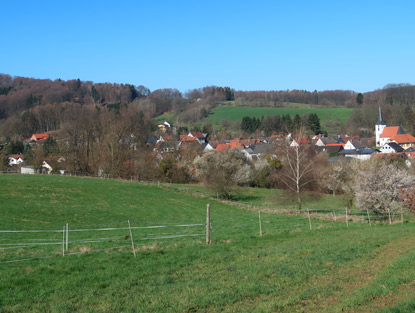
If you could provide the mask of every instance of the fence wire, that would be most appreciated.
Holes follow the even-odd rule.
[[[18,230],[0,230],[0,264],[12,263],[46,259],[67,256],[95,253],[106,251],[118,250],[123,251],[127,248],[132,250],[155,246],[159,248],[180,242],[186,244],[203,243],[203,239],[206,235],[206,223],[150,223],[140,224],[130,220],[130,228],[127,221],[123,221],[82,225],[71,225],[61,228]],[[251,211],[224,218],[212,218],[210,226],[210,241],[214,242],[229,239],[236,240],[254,236],[300,231],[308,231],[321,228],[352,227],[358,225],[387,224],[396,223],[397,218],[403,223],[403,217],[398,214],[391,214],[391,216],[380,216],[361,211],[315,209],[300,212],[296,211],[283,214],[275,214]]]

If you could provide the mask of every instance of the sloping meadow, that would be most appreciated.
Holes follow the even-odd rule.
[[[70,177],[46,176],[0,175],[0,287],[0,311],[9,312],[29,311],[42,312],[91,311],[116,312],[236,312],[338,312],[411,311],[414,301],[413,292],[415,277],[414,227],[412,223],[390,225],[351,222],[348,228],[342,223],[301,215],[261,214],[236,207],[201,195],[184,194],[153,184]],[[211,245],[205,245],[206,204],[211,203]]]

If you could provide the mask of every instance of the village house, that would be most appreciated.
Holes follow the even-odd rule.
[[[165,132],[172,127],[172,124],[166,121],[165,120],[162,124],[158,124],[157,126],[160,131]]]
[[[344,149],[347,150],[356,149],[369,148],[374,145],[374,141],[373,138],[364,138],[360,139],[353,139],[347,140],[346,144],[344,145]]]
[[[411,147],[410,147],[404,151],[404,154],[409,158],[407,159],[411,159],[414,160],[415,158],[415,146]]]
[[[415,137],[409,134],[399,134],[392,136],[389,140],[389,142],[394,142],[401,146],[403,149],[407,149],[411,147],[411,146],[415,146]]]
[[[180,135],[180,142],[187,142],[196,141],[200,143],[200,144],[208,142],[207,141],[206,139],[207,135],[200,132],[190,132],[186,135]]]
[[[380,149],[380,153],[385,154],[396,153],[400,153],[404,151],[404,149],[399,145],[395,142],[388,142],[390,143],[385,143]]]
[[[343,150],[339,152],[339,156],[341,156],[358,159],[359,160],[369,160],[372,156],[374,154],[378,153],[379,151],[375,149],[369,148],[365,148],[361,149]]]
[[[393,126],[389,127],[385,126],[383,130],[381,134],[380,133],[379,141],[376,141],[380,143],[379,146],[383,146],[385,143],[389,142],[391,138],[395,136],[400,134],[404,134],[404,132],[400,126]]]
[[[297,147],[304,144],[308,144],[309,143],[307,139],[308,138],[300,138],[293,140],[290,145],[292,147]]]
[[[46,133],[40,133],[38,134],[34,134],[30,137],[29,141],[32,142],[41,142],[47,139],[50,136]]]
[[[8,156],[9,166],[19,165],[19,164],[23,163],[24,159],[23,161],[23,156],[19,154],[13,154]]]

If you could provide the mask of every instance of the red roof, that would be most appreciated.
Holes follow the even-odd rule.
[[[342,146],[344,149],[345,144],[343,143],[337,143],[335,144],[326,144],[326,146]]]
[[[398,134],[400,127],[401,126],[392,126],[390,127],[385,127],[381,135],[379,136],[382,138],[389,138]]]
[[[237,147],[243,147],[244,145],[238,140],[232,140],[230,143],[230,147],[232,148]]]
[[[188,134],[194,136],[192,137],[201,138],[205,138],[205,136],[200,132],[191,132]]]
[[[230,148],[232,147],[228,144],[218,144],[217,148],[216,146],[216,151],[222,151]]]
[[[173,139],[171,136],[167,135],[162,135],[164,136],[160,136],[166,141],[169,141]]]
[[[31,138],[31,140],[39,141],[40,140],[45,140],[49,137],[47,133],[40,133],[38,134],[33,134]]]
[[[408,134],[398,134],[391,137],[390,140],[394,140],[396,143],[400,144],[415,143],[415,137],[412,136]]]
[[[17,160],[18,159],[22,159],[23,161],[23,156],[21,155],[15,154],[10,155],[8,156]]]
[[[196,137],[191,137],[187,135],[180,135],[180,141],[183,142],[187,142],[196,140]]]
[[[308,143],[308,142],[307,138],[299,138],[295,140],[298,144],[304,144]]]

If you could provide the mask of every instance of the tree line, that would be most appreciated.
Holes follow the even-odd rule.
[[[322,131],[320,123],[320,119],[316,113],[312,113],[308,114],[301,116],[297,114],[292,119],[289,113],[281,116],[279,115],[269,115],[260,119],[255,117],[243,116],[241,123],[241,130],[246,133],[249,134],[255,133],[258,129],[263,131],[266,136],[268,136],[274,133],[284,133],[297,132],[305,129],[309,130],[316,135],[322,133]]]

